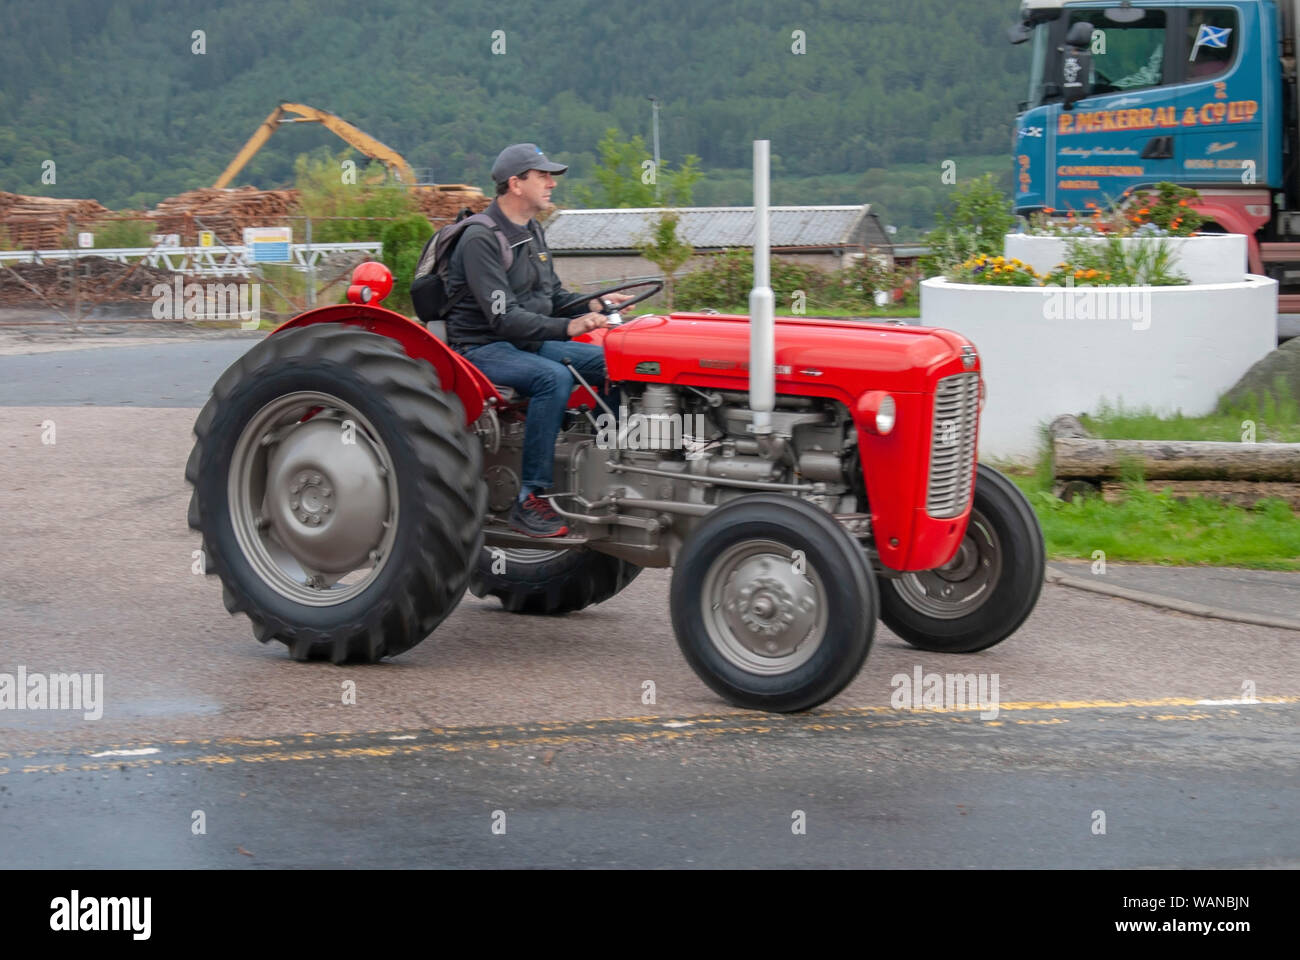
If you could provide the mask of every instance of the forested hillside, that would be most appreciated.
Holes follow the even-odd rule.
[[[1015,15],[1011,0],[910,0],[900,3],[829,0],[805,2],[662,0],[523,0],[494,4],[473,0],[168,0],[46,0],[0,4],[0,189],[65,197],[93,197],[110,207],[139,206],[212,181],[278,100],[294,100],[335,112],[403,153],[414,167],[431,167],[434,179],[488,186],[490,161],[506,143],[532,139],[583,174],[594,163],[596,143],[608,126],[650,139],[650,94],[660,97],[662,156],[674,162],[694,152],[706,174],[696,201],[724,202],[744,194],[751,139],[772,139],[776,183],[799,181],[801,202],[837,201],[881,179],[880,168],[934,163],[946,158],[1007,155],[1013,106],[1023,96],[1026,50],[1006,43],[1003,26]],[[342,143],[314,124],[280,129],[236,181],[270,188],[291,182],[295,155]],[[41,183],[46,160],[55,160],[56,183]],[[205,52],[194,53],[200,29]]]

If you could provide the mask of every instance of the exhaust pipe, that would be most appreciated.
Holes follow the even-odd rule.
[[[775,390],[774,325],[774,297],[770,284],[769,189],[770,140],[755,140],[753,144],[754,170],[754,284],[749,297],[750,325],[750,347],[749,380],[750,406],[753,412],[753,432],[763,450],[770,449]]]

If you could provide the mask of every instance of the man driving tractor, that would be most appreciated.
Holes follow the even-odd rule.
[[[503,234],[512,254],[508,270],[494,229],[477,223],[466,228],[447,265],[447,293],[455,304],[446,317],[448,343],[478,367],[493,383],[508,386],[529,397],[521,469],[521,489],[510,515],[510,528],[536,538],[565,535],[569,529],[540,493],[551,486],[554,445],[575,380],[565,363],[570,363],[596,389],[606,378],[603,346],[570,339],[607,323],[600,301],[566,291],[556,275],[542,228],[534,218],[548,207],[555,181],[568,167],[548,160],[535,143],[514,144],[502,151],[491,168],[497,196],[485,212]],[[616,306],[631,298],[623,294],[610,294],[606,303]],[[467,285],[471,297],[461,294]]]

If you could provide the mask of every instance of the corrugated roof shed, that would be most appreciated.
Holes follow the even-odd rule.
[[[890,246],[887,238],[869,204],[840,206],[771,206],[770,239],[772,247],[822,250],[853,246]],[[546,226],[547,244],[555,254],[588,252],[633,252],[648,239],[662,208],[619,208],[559,211]],[[754,218],[753,207],[692,207],[670,209],[679,215],[678,236],[700,251],[753,246]]]

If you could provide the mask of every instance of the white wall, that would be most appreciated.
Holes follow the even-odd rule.
[[[1233,283],[1242,280],[1247,274],[1248,247],[1247,236],[1239,234],[1213,234],[1191,237],[1141,238],[1122,238],[1120,242],[1131,257],[1135,248],[1162,245],[1174,255],[1172,271],[1193,283]],[[1048,275],[1059,263],[1067,261],[1070,238],[1007,233],[1004,242],[1004,254],[1007,259],[1016,258],[1027,264],[1041,275]],[[1083,238],[1081,243],[1099,249],[1109,241],[1103,238]]]
[[[951,329],[969,338],[980,352],[988,396],[981,423],[980,457],[1031,461],[1039,451],[1039,425],[1067,413],[1094,412],[1102,399],[1131,408],[1147,407],[1163,414],[1180,410],[1192,416],[1211,412],[1219,396],[1238,381],[1250,366],[1277,347],[1277,281],[1253,275],[1241,283],[1133,288],[1044,288],[953,284],[936,277],[921,283],[921,324]],[[1112,319],[1077,319],[1082,302],[1076,300],[1075,319],[1064,315],[1063,300],[1090,290],[1116,293],[1104,307],[1098,295],[1091,303],[1093,316],[1106,311]],[[1150,295],[1148,310],[1141,309],[1141,300],[1128,300],[1128,311],[1113,306],[1118,297]]]

